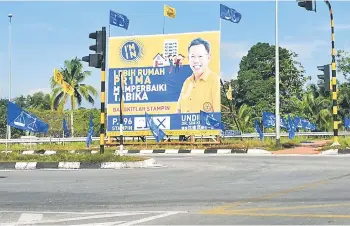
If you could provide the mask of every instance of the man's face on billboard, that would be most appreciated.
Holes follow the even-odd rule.
[[[210,60],[210,56],[206,50],[204,45],[200,44],[202,45],[195,45],[191,47],[190,46],[189,55],[189,63],[192,70],[195,75],[201,75],[207,68]]]

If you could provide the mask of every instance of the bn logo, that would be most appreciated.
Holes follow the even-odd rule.
[[[126,61],[136,61],[140,58],[142,54],[142,50],[141,45],[134,41],[128,41],[122,45],[121,50],[121,54],[122,58]]]

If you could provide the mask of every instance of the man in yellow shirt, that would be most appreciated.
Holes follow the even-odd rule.
[[[188,48],[189,56],[189,64],[193,72],[191,76],[186,79],[183,85],[177,105],[176,113],[200,113],[200,110],[207,112],[220,112],[220,77],[215,73],[211,71],[208,67],[210,60],[210,46],[208,42],[200,38],[198,38],[193,40],[190,44]]]

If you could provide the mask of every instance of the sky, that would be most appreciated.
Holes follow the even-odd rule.
[[[74,2],[65,1],[57,2],[0,2],[0,26],[1,30],[0,41],[0,98],[8,98],[9,52],[9,13],[13,14],[11,26],[12,30],[12,97],[31,94],[38,91],[49,92],[49,79],[53,72],[53,68],[61,68],[65,60],[76,57],[80,58],[90,53],[89,46],[93,44],[93,40],[88,38],[89,34],[105,26],[109,30],[109,10],[124,14],[130,19],[129,30],[111,26],[111,36],[121,36],[161,34],[163,29],[163,6],[166,4],[176,8],[177,14],[175,19],[167,18],[165,24],[165,33],[199,32],[204,31],[216,31],[220,29],[219,11],[220,3],[232,8],[242,14],[242,20],[237,24],[222,20],[221,27],[221,75],[224,80],[236,78],[241,58],[246,55],[251,46],[259,42],[266,42],[275,45],[275,1],[223,1],[219,2],[181,1],[168,1],[138,2],[130,1],[84,2],[80,1]],[[331,44],[330,19],[327,6],[323,1],[317,0],[317,13],[308,11],[298,6],[296,1],[279,1],[278,40],[281,47],[287,48],[295,52],[299,55],[297,59],[304,65],[307,75],[312,77],[312,82],[316,84],[318,71],[316,66],[331,63]],[[350,10],[350,2],[342,1],[332,1],[335,25],[335,48],[350,51],[350,17],[346,15]],[[85,70],[92,70],[92,75],[85,82],[93,86],[100,92],[100,69],[89,68],[84,62]],[[100,103],[98,96],[94,106],[83,102],[83,107],[99,107]],[[344,77],[338,73],[339,81],[344,81]]]

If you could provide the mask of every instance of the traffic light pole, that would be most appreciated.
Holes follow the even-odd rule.
[[[330,2],[328,0],[324,0],[327,5],[329,10],[331,23],[331,40],[332,52],[331,50],[332,58],[332,62],[331,66],[332,70],[332,78],[331,82],[332,86],[332,100],[333,120],[333,129],[334,135],[332,147],[333,146],[339,145],[338,132],[338,117],[337,94],[337,90],[336,69],[335,53],[336,54],[335,48],[335,44],[334,25],[333,14]]]
[[[103,41],[103,47],[102,45],[103,51],[103,59],[101,67],[101,105],[100,124],[100,154],[103,154],[104,152],[105,132],[105,87],[106,71],[105,73],[106,65],[106,43],[107,42]],[[106,40],[105,34],[106,28],[104,27],[102,27],[102,34],[104,34],[103,40]]]

